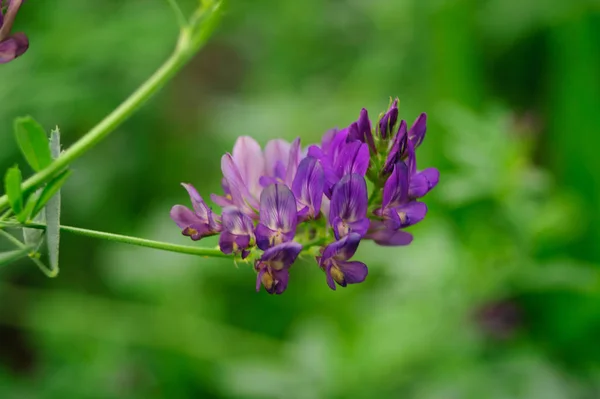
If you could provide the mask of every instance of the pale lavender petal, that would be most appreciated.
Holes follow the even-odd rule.
[[[274,184],[265,188],[262,193],[260,199],[260,222],[270,229],[275,231],[279,230],[285,232],[295,231],[297,222],[297,211],[296,200],[291,190],[286,186],[282,184]]]
[[[290,152],[290,143],[282,139],[275,139],[267,142],[264,152],[265,166],[265,175],[272,177],[279,177],[277,174],[277,169],[282,167],[285,169],[288,163]]]
[[[201,219],[208,220],[208,216],[209,208],[206,204],[201,196],[195,188],[191,184],[185,183],[180,184],[185,188],[189,195],[195,212]]]
[[[232,157],[238,169],[243,181],[248,189],[251,195],[258,198],[262,189],[259,182],[260,177],[265,174],[265,163],[262,151],[259,144],[252,138],[248,136],[242,136],[237,139],[233,149]]]
[[[230,154],[225,154],[222,158],[221,163],[221,167],[224,177],[227,181],[227,185],[230,191],[231,199],[232,203],[240,208],[247,214],[254,213],[252,208],[257,209],[259,205],[257,199],[251,196],[236,164]]]
[[[329,221],[333,226],[333,221],[337,216],[348,223],[354,222],[362,219],[366,217],[368,202],[367,186],[364,177],[357,174],[351,174],[343,177],[334,187],[331,199],[329,217]]]
[[[301,144],[299,136],[292,143],[290,147],[288,162],[286,170],[285,183],[289,186],[291,186],[293,180],[296,174],[298,166],[300,162],[301,154]]]
[[[228,207],[223,209],[222,216],[222,222],[224,230],[235,235],[253,235],[254,226],[251,218],[238,209],[234,207]]]
[[[292,191],[301,208],[308,207],[308,213],[311,217],[315,217],[319,214],[324,190],[325,181],[325,177],[323,169],[320,163],[315,158],[307,157],[301,161],[292,185]]]
[[[372,222],[371,227],[365,238],[373,240],[376,244],[383,246],[404,246],[409,245],[413,239],[413,235],[403,230],[392,230],[387,228],[383,222]]]
[[[432,189],[438,184],[440,175],[439,171],[435,168],[428,168],[412,176],[411,177],[409,188],[409,197],[414,198],[420,198],[424,196]]]
[[[408,168],[405,163],[401,161],[395,164],[391,175],[389,176],[384,185],[382,206],[383,208],[396,206],[406,202],[408,199],[409,175]]]
[[[425,137],[426,131],[426,127],[427,117],[426,113],[421,113],[417,118],[411,127],[408,134],[409,139],[413,144],[415,148],[419,146],[423,141]]]
[[[191,225],[196,224],[202,224],[203,222],[193,211],[186,207],[182,205],[176,205],[172,207],[170,213],[170,217],[176,224],[181,230]]]

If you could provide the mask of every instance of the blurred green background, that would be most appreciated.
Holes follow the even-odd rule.
[[[174,203],[189,203],[180,181],[192,182],[204,195],[219,190],[221,154],[231,149],[237,135],[252,135],[262,143],[276,137],[314,142],[329,128],[350,124],[366,106],[373,117],[387,107],[389,96],[400,97],[401,116],[411,123],[421,111],[429,114],[428,136],[418,158],[421,167],[436,166],[442,171],[440,185],[425,199],[431,209],[426,221],[412,229],[416,239],[409,248],[382,248],[363,243],[356,258],[365,261],[371,270],[366,283],[332,292],[313,261],[295,265],[289,289],[280,297],[254,292],[255,275],[249,266],[128,246],[62,234],[61,276],[49,281],[27,260],[0,270],[0,398],[416,398],[421,399],[600,398],[600,9],[598,0],[357,0],[251,1],[229,0],[223,22],[205,49],[156,97],[109,138],[72,166],[75,172],[63,190],[63,224],[188,244],[167,214]],[[168,55],[178,34],[175,21],[165,0],[62,1],[26,1],[14,27],[29,34],[31,48],[22,58],[0,67],[0,166],[3,170],[17,162],[26,170],[11,133],[14,117],[31,114],[48,128],[60,125],[66,146],[74,142],[137,87]],[[195,1],[182,2],[189,11]]]

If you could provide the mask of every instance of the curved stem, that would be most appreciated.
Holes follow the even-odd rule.
[[[150,240],[129,236],[110,233],[80,228],[61,225],[60,230],[66,232],[89,237],[103,239],[110,241],[151,248],[167,251],[208,257],[231,258],[233,257],[222,253],[219,249],[203,248],[175,244],[158,241]],[[28,223],[23,225],[8,223],[2,223],[0,227],[24,227],[38,229],[44,229],[47,227],[43,224],[35,223]]]
[[[29,256],[30,260],[49,278],[53,278],[57,277],[58,273],[58,269],[53,269],[55,270],[50,269],[45,265],[38,259],[36,258],[35,249],[31,247],[31,252]],[[28,248],[28,247],[12,235],[4,230],[0,229],[0,235],[4,236],[8,240],[14,244],[17,248],[22,249]]]

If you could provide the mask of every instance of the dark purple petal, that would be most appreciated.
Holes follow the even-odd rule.
[[[355,253],[359,245],[361,238],[360,234],[352,233],[343,238],[328,245],[324,250],[321,259],[321,265],[323,265],[330,260],[339,261],[345,261],[350,259]]]
[[[329,216],[329,222],[333,225],[334,220],[338,217],[347,223],[356,222],[366,217],[368,202],[367,186],[364,177],[357,174],[351,174],[343,177],[335,186],[332,193]]]
[[[412,242],[413,238],[412,234],[402,230],[392,230],[386,227],[383,222],[376,221],[371,223],[370,229],[365,238],[367,239],[371,239],[377,244],[383,246],[403,246],[408,245]]]
[[[303,159],[300,164],[292,185],[292,191],[296,198],[300,206],[308,208],[307,212],[310,217],[315,217],[320,213],[322,199],[324,191],[325,177],[322,166],[316,159],[309,156]]]
[[[428,168],[411,176],[408,195],[412,198],[420,198],[424,196],[432,189],[438,184],[439,180],[440,174],[438,170],[434,168]]]
[[[236,235],[231,233],[227,231],[223,231],[220,235],[219,240],[219,247],[222,252],[226,254],[238,253],[242,253],[242,258],[245,258],[247,255],[246,250],[249,246],[251,237],[248,235]]]
[[[256,244],[260,249],[265,250],[271,247],[293,240],[295,234],[295,230],[285,232],[280,230],[272,230],[260,222],[255,229]]]
[[[338,178],[340,178],[345,175],[355,173],[364,176],[369,166],[370,158],[368,145],[359,141],[355,141],[346,144],[342,147],[338,156],[334,164],[334,168]]]
[[[427,213],[428,209],[425,203],[414,201],[396,208],[395,209],[401,221],[401,226],[402,228],[410,226],[415,224],[419,222],[424,219]]]
[[[364,142],[364,137],[360,134],[359,127],[357,122],[353,122],[348,128],[348,136],[347,140],[351,142],[352,141],[357,141]]]
[[[365,263],[357,261],[346,262],[345,260],[340,262],[335,262],[330,269],[330,274],[332,277],[340,286],[345,287],[349,284],[354,284],[362,282],[365,280],[368,274],[368,269]]]
[[[297,222],[297,218],[296,211],[297,211],[296,200],[293,193],[286,185],[280,184],[274,184],[265,188],[262,193],[260,199],[260,223],[272,230],[279,230],[285,232],[295,231]]]
[[[240,136],[237,140],[234,146],[232,154],[232,159],[237,167],[243,181],[251,194],[254,198],[258,198],[262,189],[259,182],[260,177],[265,174],[265,163],[262,151],[259,144],[252,138],[248,136]]]
[[[6,63],[11,61],[23,54],[28,49],[29,45],[28,38],[22,33],[16,33],[0,42],[0,63]]]
[[[360,113],[359,118],[357,122],[360,136],[364,138],[362,141],[367,143],[372,153],[375,154],[376,150],[373,137],[371,123],[369,119],[367,109],[363,108]]]
[[[388,111],[384,115],[379,122],[379,134],[382,139],[386,139],[392,135],[393,130],[398,118],[398,100],[396,99],[393,103]]]
[[[396,206],[405,203],[408,199],[409,177],[408,169],[405,163],[400,161],[395,164],[391,175],[389,176],[384,185],[382,207],[384,208]]]
[[[288,270],[295,261],[303,248],[300,244],[293,242],[288,242],[276,246],[265,251],[260,259],[256,260],[255,267],[258,273],[256,287],[258,292],[261,283],[270,294],[281,294],[287,287],[289,276]]]
[[[403,119],[400,124],[399,128],[389,152],[383,169],[383,173],[386,174],[391,172],[394,165],[400,160],[405,148],[407,136],[407,127],[406,123]]]
[[[426,125],[427,117],[426,113],[422,113],[417,118],[411,127],[409,131],[408,136],[409,140],[413,143],[414,148],[416,148],[423,142],[426,132]]]
[[[302,245],[294,241],[280,244],[274,247],[268,249],[261,255],[260,261],[264,263],[275,270],[281,270],[290,267],[295,261],[302,249]]]

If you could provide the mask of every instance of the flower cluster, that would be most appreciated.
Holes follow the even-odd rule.
[[[23,54],[29,48],[29,42],[27,36],[23,33],[15,33],[11,35],[11,31],[14,20],[23,0],[0,0],[0,63],[6,63],[11,61]]]
[[[301,254],[314,255],[325,276],[330,289],[364,281],[368,272],[367,265],[352,259],[362,239],[369,239],[382,246],[410,245],[413,236],[404,229],[423,220],[427,212],[427,206],[420,200],[439,182],[439,172],[433,168],[417,170],[415,151],[423,141],[426,130],[426,114],[421,114],[409,129],[404,119],[398,123],[398,103],[396,99],[373,127],[365,108],[357,120],[345,129],[327,131],[320,144],[302,148],[298,139],[291,143],[279,139],[268,142],[263,151],[257,142],[249,137],[239,137],[231,154],[225,154],[221,161],[223,195],[211,195],[211,200],[223,209],[220,215],[214,212],[190,184],[182,184],[190,195],[193,210],[179,204],[172,208],[170,215],[185,235],[194,240],[218,234],[220,251],[252,262],[257,273],[256,290],[263,286],[270,293],[281,294],[287,287],[290,268]],[[371,186],[369,195],[367,180]]]

